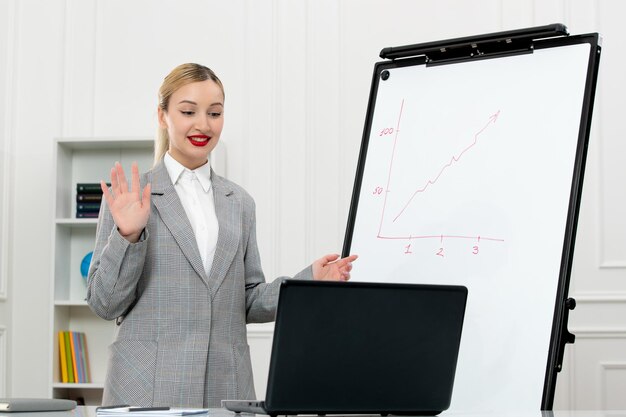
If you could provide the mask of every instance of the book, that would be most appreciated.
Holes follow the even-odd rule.
[[[98,218],[99,214],[99,212],[77,212],[76,214],[76,218]]]
[[[76,198],[77,203],[88,202],[101,202],[102,200],[102,194],[91,194],[77,193]]]
[[[72,383],[76,382],[74,379],[74,375],[72,363],[71,349],[69,333],[70,332],[66,331],[64,333],[65,348],[66,354],[67,371],[68,377],[68,383]]]
[[[90,369],[89,367],[88,352],[85,334],[81,332],[80,335],[82,355],[84,373],[85,377],[85,382],[90,384],[91,380]]]
[[[76,187],[77,194],[102,194],[102,191],[100,183],[78,183],[77,182]],[[110,187],[110,183],[105,184],[109,187]]]
[[[75,342],[74,333],[76,332],[69,331],[68,333],[70,341],[71,354],[72,370],[73,370],[74,382],[77,383],[81,382],[79,378],[79,373],[77,363],[77,347],[75,346]]]
[[[87,382],[84,373],[82,356],[83,354],[82,348],[80,340],[80,336],[81,332],[72,332],[75,346],[76,366],[78,370],[77,372],[78,378],[78,382],[83,383]]]
[[[100,209],[101,203],[99,202],[88,202],[84,203],[77,203],[76,208],[77,212],[98,212]]]
[[[76,401],[64,399],[38,398],[0,398],[0,412],[28,412],[51,411],[63,411],[75,409],[77,404]]]
[[[59,352],[59,359],[61,378],[61,382],[66,383],[68,382],[66,355],[65,348],[64,334],[63,330],[58,332]]]
[[[91,382],[91,377],[89,369],[89,364],[86,337],[83,332],[69,331],[58,331],[59,343],[59,361],[61,369],[61,382],[66,383],[87,383]]]
[[[79,382],[83,383],[87,382],[86,380],[84,367],[83,354],[83,349],[81,340],[81,336],[82,332],[75,332],[74,334],[75,340],[75,344],[77,348],[76,360],[79,372],[78,373],[79,378]]]

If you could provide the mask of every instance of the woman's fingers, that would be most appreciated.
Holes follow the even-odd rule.
[[[116,166],[112,167],[110,172],[111,190],[113,193],[113,195],[118,195],[119,193],[119,184],[115,167]]]
[[[112,197],[114,199],[122,194],[129,192],[128,183],[123,168],[119,162],[116,162],[112,168],[110,173],[111,179],[111,190],[113,191],[112,195],[109,193]],[[138,166],[136,162],[133,162],[131,168],[131,191],[137,195],[137,197],[141,197],[140,178]]]
[[[132,188],[129,193],[129,187],[123,169],[118,161],[111,169],[111,187],[109,189],[104,181],[100,182],[103,195],[103,199],[105,199],[112,213],[116,213],[120,214],[123,212],[130,213],[134,211],[139,212],[149,213],[150,209],[151,187],[149,183],[144,186],[142,191],[138,166],[134,161],[131,167],[132,176],[130,186]],[[138,207],[140,211],[135,211]]]
[[[151,186],[150,182],[148,184],[146,184],[143,191],[142,200],[142,207],[147,210],[149,211],[150,209]]]
[[[356,255],[352,255],[345,257],[337,261],[337,266],[340,268],[347,267],[351,269],[351,265],[353,261],[354,261],[359,257]]]
[[[113,197],[108,187],[105,182],[101,179],[100,183],[104,198],[109,206],[110,207],[113,202]]]
[[[120,191],[121,193],[125,193],[128,192],[128,185],[123,168],[119,162],[116,162],[115,165]]]
[[[135,193],[139,196],[140,194],[140,183],[138,166],[136,162],[133,162],[131,166],[132,178],[132,187],[131,191]]]
[[[324,266],[328,264],[336,261],[340,256],[339,254],[328,254],[322,257],[322,263]]]

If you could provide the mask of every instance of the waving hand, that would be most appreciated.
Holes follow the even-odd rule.
[[[150,210],[151,185],[148,183],[141,193],[140,186],[139,173],[137,164],[134,161],[131,168],[132,174],[132,181],[130,190],[123,169],[119,162],[116,162],[110,173],[111,179],[111,192],[103,181],[100,182],[104,197],[120,234],[132,243],[137,242],[148,221]]]

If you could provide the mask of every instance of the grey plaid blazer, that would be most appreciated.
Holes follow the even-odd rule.
[[[108,320],[117,319],[115,339],[108,349],[108,362],[103,401],[103,405],[126,404],[142,406],[220,407],[220,400],[229,398],[251,399],[255,397],[246,328],[246,322],[265,322],[274,320],[281,278],[266,284],[257,247],[254,201],[244,189],[211,172],[215,205],[219,226],[218,242],[210,275],[206,276],[191,226],[165,167],[162,162],[141,176],[142,187],[148,181],[152,183],[151,212],[147,226],[139,242],[131,244],[118,233],[106,203],[102,204],[97,231],[96,243],[89,274],[87,297],[90,308],[99,316]],[[313,279],[310,265],[294,278]]]

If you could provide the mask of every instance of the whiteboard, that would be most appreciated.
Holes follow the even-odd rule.
[[[588,42],[534,49],[532,53],[434,66],[424,66],[424,59],[411,62],[382,62],[376,65],[344,251],[360,255],[351,275],[353,281],[447,284],[465,285],[469,291],[451,410],[540,409],[553,342],[555,311],[566,276],[561,272],[570,255],[579,197],[576,191],[582,175],[588,131],[583,122],[589,115],[588,66],[594,50]]]

